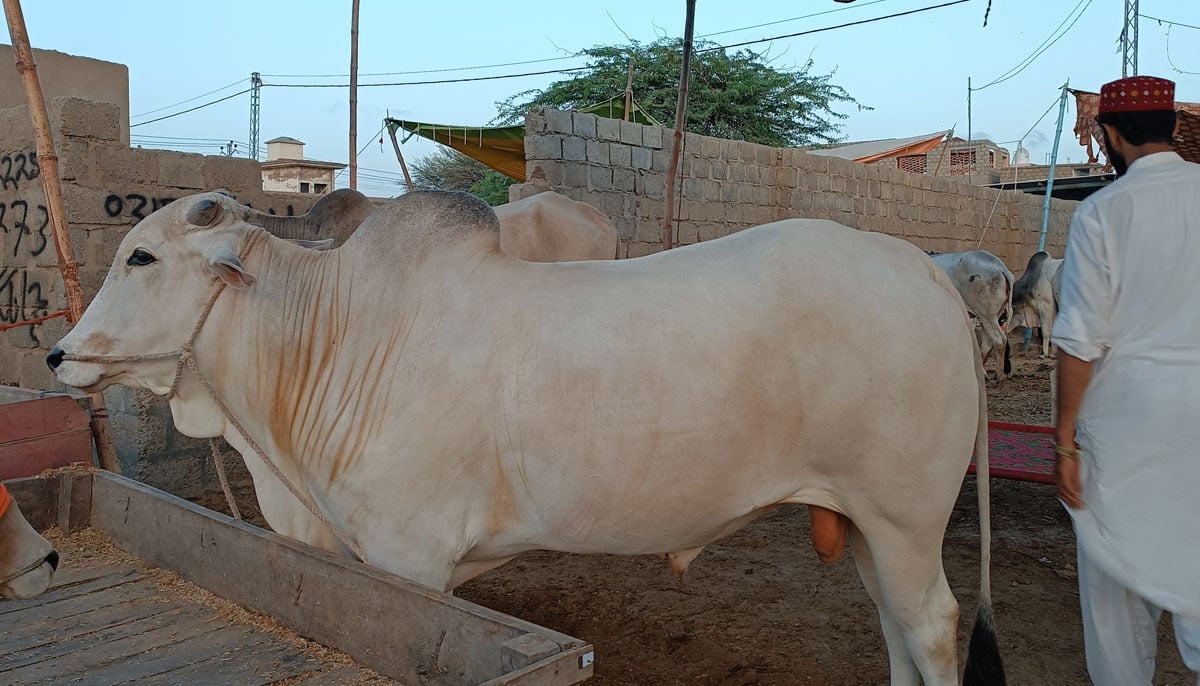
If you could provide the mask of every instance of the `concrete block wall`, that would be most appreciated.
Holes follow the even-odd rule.
[[[262,192],[260,164],[253,160],[132,148],[121,142],[121,109],[114,104],[59,97],[50,102],[50,115],[59,161],[65,208],[85,301],[90,301],[99,289],[124,235],[137,222],[171,201],[190,194],[224,188],[257,209],[284,214],[306,212],[316,196]],[[66,308],[65,294],[45,206],[45,196],[27,107],[0,109],[0,324],[27,320]],[[192,495],[209,485],[207,442],[188,439],[175,431],[166,402],[148,393],[115,386],[105,392],[122,466],[128,475],[183,495]],[[43,362],[51,346],[68,332],[69,324],[61,318],[0,333],[0,384],[36,389],[62,390]]]
[[[907,239],[923,249],[941,252],[986,249],[1002,259],[1019,275],[1038,244],[1043,198],[1022,193],[981,188],[954,177],[931,177],[804,152],[686,133],[679,177],[682,193],[677,195],[677,246],[716,238],[754,225],[794,217],[831,219],[861,230],[877,231]],[[554,190],[597,207],[614,221],[621,241],[621,257],[636,257],[661,250],[666,187],[665,183],[674,131],[585,114],[535,108],[527,117],[525,146],[528,182],[510,187],[510,200],[520,199],[544,190]],[[1051,254],[1061,258],[1074,201],[1053,200],[1046,245]]]

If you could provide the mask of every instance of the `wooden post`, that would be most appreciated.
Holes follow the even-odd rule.
[[[49,119],[19,0],[3,0],[4,7],[15,57],[16,67],[21,76],[34,130],[39,164],[59,267],[63,277],[69,313],[68,320],[73,324],[79,321],[85,308],[78,276],[78,266],[73,255],[62,197],[57,155],[52,136]],[[106,407],[102,393],[89,394],[93,411],[92,429],[102,468],[117,473],[121,472],[114,445]]]
[[[954,131],[953,127],[945,137],[943,145],[943,149],[939,158],[935,171],[934,176],[938,176],[942,167],[942,163],[949,148],[951,139],[953,136]]]
[[[406,192],[411,192],[414,190],[412,186],[412,180],[401,152],[400,146],[393,127],[385,125],[387,129],[399,163],[405,178],[406,188]]]
[[[627,83],[625,91],[624,110],[623,121],[631,121],[632,95],[632,86],[634,59],[631,56],[628,63],[627,78]]]
[[[358,54],[359,0],[352,0],[351,47],[350,77],[349,114],[349,186],[352,190],[357,188],[357,110]]]
[[[696,0],[686,0],[686,16],[679,92],[677,106],[673,146],[670,165],[667,171],[666,192],[666,208],[663,229],[663,242],[664,250],[670,250],[673,246],[674,207],[675,185],[685,126],[691,56],[693,43],[694,21]]]

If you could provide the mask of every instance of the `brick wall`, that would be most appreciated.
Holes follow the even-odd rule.
[[[677,245],[709,240],[758,224],[794,217],[831,219],[862,230],[877,231],[907,239],[923,249],[946,252],[983,248],[1001,257],[1018,276],[1039,242],[1043,198],[1016,192],[985,189],[955,178],[926,176],[787,149],[686,134],[681,164],[682,198],[677,195]],[[665,183],[673,131],[590,115],[537,108],[527,116],[525,146],[528,182],[510,188],[510,198],[515,200],[549,188],[593,205],[613,219],[621,241],[621,257],[634,257],[662,250],[661,229],[665,211]],[[1054,256],[1063,255],[1066,230],[1076,202],[1053,200],[1046,246]]]
[[[86,303],[95,296],[126,232],[138,221],[172,200],[195,193],[223,187],[258,209],[283,213],[304,213],[317,197],[262,192],[260,164],[252,160],[131,148],[122,143],[121,109],[116,105],[69,98],[51,100],[50,112],[62,179],[64,203]],[[26,320],[66,308],[64,290],[45,207],[45,197],[27,107],[0,109],[0,324]],[[128,475],[187,496],[208,485],[209,476],[204,468],[208,443],[185,438],[174,429],[166,402],[148,393],[115,386],[105,392],[123,468]],[[43,361],[48,351],[69,329],[62,318],[0,333],[0,384],[36,389],[62,390]]]

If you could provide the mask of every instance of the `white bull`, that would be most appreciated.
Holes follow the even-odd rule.
[[[1047,357],[1050,353],[1050,336],[1056,315],[1061,285],[1061,267],[1064,260],[1052,258],[1046,251],[1040,251],[1031,256],[1025,271],[1013,286],[1013,328],[1021,326],[1041,330],[1042,357]]]
[[[18,505],[12,498],[4,484],[0,483],[0,598],[11,600],[35,597],[45,591],[59,562],[58,554],[50,543],[33,529],[21,513]]]
[[[964,252],[931,254],[932,261],[945,271],[963,299],[969,312],[973,314],[979,324],[979,343],[985,365],[991,356],[995,355],[997,360],[997,378],[1004,379],[1011,371],[1010,354],[1006,332],[1007,324],[1013,319],[1012,292],[1015,277],[1001,260],[986,250]]]
[[[531,264],[502,254],[494,211],[472,197],[454,193],[414,192],[373,214],[340,249],[305,251],[245,222],[245,208],[215,192],[180,199],[140,222],[124,239],[105,283],[82,319],[47,360],[63,383],[95,391],[117,382],[167,395],[177,428],[192,437],[224,436],[247,460],[266,520],[279,532],[335,551],[340,543],[268,471],[253,441],[373,565],[446,591],[531,549],[630,555],[693,550],[720,539],[780,504],[813,504],[848,516],[856,566],[881,618],[895,684],[956,684],[956,603],[940,562],[943,534],[972,453],[980,456],[981,600],[967,666],[969,684],[1002,682],[990,617],[986,410],[982,366],[965,307],[946,276],[910,243],[820,220],[787,220],[692,246],[631,260]],[[175,382],[176,352],[187,346],[195,363]]]

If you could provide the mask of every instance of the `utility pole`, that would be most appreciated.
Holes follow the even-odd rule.
[[[251,76],[251,100],[250,123],[249,145],[248,158],[258,160],[259,137],[260,121],[260,91],[262,84],[262,80],[259,72],[253,72]]]
[[[1138,75],[1137,55],[1138,49],[1138,0],[1125,0],[1124,21],[1120,40],[1122,49],[1122,78]]]
[[[675,203],[675,187],[681,149],[683,144],[689,88],[691,55],[693,48],[694,23],[696,0],[686,0],[686,12],[681,71],[670,165],[667,171],[665,213],[663,228],[663,250],[670,250],[673,246]]]
[[[357,95],[358,73],[358,50],[359,0],[352,0],[351,41],[350,70],[349,115],[349,188],[357,189]]]

